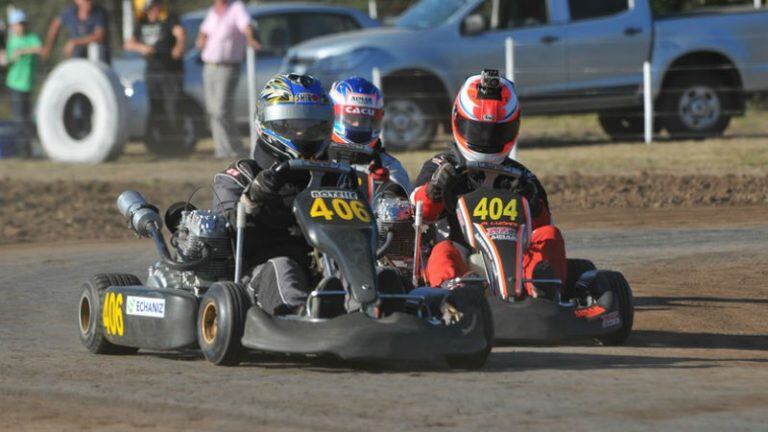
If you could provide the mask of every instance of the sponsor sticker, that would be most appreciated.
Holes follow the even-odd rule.
[[[126,313],[129,315],[150,317],[157,318],[165,318],[165,299],[150,298],[142,297],[128,296],[126,302]]]
[[[357,93],[350,93],[347,97],[347,102],[351,104],[369,106],[371,107],[375,105],[374,98],[370,95],[363,94]]]
[[[621,321],[618,310],[605,315],[601,316],[602,322],[602,328],[606,328],[618,325],[622,322]]]
[[[376,112],[374,109],[370,108],[365,108],[350,106],[346,106],[344,109],[345,113],[350,114],[355,114],[367,116],[371,117],[375,116]]]
[[[351,200],[355,200],[359,198],[357,192],[351,191],[346,191],[320,190],[318,191],[311,191],[311,197],[316,198],[325,198],[330,199],[335,198],[339,198]]]
[[[495,226],[486,228],[487,232],[491,239],[499,241],[499,240],[506,241],[512,241],[516,240],[516,231],[513,230],[512,227],[506,226]]]

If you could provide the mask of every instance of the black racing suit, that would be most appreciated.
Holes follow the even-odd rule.
[[[310,288],[308,269],[311,262],[310,255],[311,249],[305,240],[292,213],[292,204],[297,194],[307,186],[309,175],[302,172],[286,174],[285,184],[270,197],[261,202],[253,202],[246,198],[248,213],[246,220],[243,269],[252,269],[249,287],[257,296],[259,305],[268,313],[277,314],[291,313],[304,303]],[[213,185],[214,194],[212,207],[215,211],[226,215],[235,228],[237,205],[246,189],[261,170],[269,168],[278,161],[256,146],[254,159],[243,159],[236,161],[223,171],[215,175]]]

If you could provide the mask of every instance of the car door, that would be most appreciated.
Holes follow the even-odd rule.
[[[493,0],[487,0],[469,15],[481,15],[487,24],[487,30],[477,34],[470,35],[463,32],[460,50],[457,54],[457,65],[466,77],[478,73],[484,68],[495,68],[505,72],[505,40],[510,36],[514,42],[515,79],[518,92],[527,112],[538,112],[542,109],[554,110],[559,102],[556,96],[568,89],[563,25],[556,23],[551,12],[551,0],[500,0],[498,7],[498,19],[493,18]]]
[[[642,81],[642,66],[649,56],[651,36],[651,18],[645,2],[626,0],[560,0],[565,2],[569,11],[569,21],[566,25],[567,49],[570,89],[574,99],[574,105],[582,109],[602,109],[613,106],[622,106],[639,102],[639,92]]]

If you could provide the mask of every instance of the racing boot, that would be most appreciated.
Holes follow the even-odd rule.
[[[315,290],[319,295],[310,297],[306,305],[307,315],[312,318],[332,318],[345,313],[344,304],[344,295],[323,295],[323,293],[338,292],[344,292],[344,288],[340,279],[334,276],[325,278],[319,283]]]
[[[531,288],[537,297],[554,301],[558,301],[560,298],[562,287],[562,283],[557,283],[543,282],[543,281],[559,279],[553,268],[551,266],[548,261],[542,261],[537,263],[533,270],[532,279],[539,282],[530,283]]]

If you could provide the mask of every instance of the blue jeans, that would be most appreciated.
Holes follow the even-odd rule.
[[[30,93],[26,92],[20,92],[12,89],[8,89],[10,97],[12,117],[18,131],[18,135],[16,141],[16,147],[20,156],[26,157],[31,155],[30,139],[33,128],[31,118],[31,110]]]

